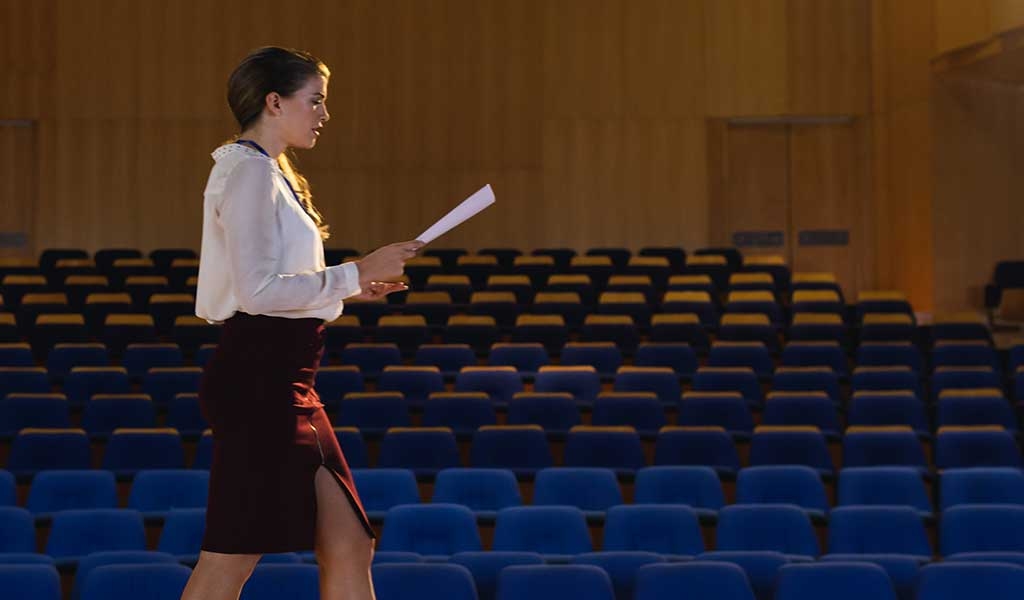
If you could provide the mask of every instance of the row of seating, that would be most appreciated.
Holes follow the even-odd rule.
[[[733,476],[742,465],[733,439],[720,427],[664,427],[658,432],[652,445],[646,447],[633,427],[575,426],[567,433],[564,449],[563,466],[611,468],[626,477],[650,465],[707,465],[727,476]],[[908,427],[849,428],[841,440],[841,468],[867,466],[908,466],[928,475],[933,469],[980,467],[1022,467],[1021,452],[1012,434],[997,426],[949,427],[940,429],[934,441],[934,460],[929,462],[918,436]],[[468,466],[509,469],[522,477],[531,477],[539,470],[555,465],[551,445],[539,425],[482,427],[475,431],[468,449]],[[412,469],[419,477],[432,478],[441,470],[466,465],[453,431],[448,427],[389,428],[381,439],[375,467]],[[23,429],[13,438],[6,467],[24,480],[41,471],[55,469],[89,469],[95,464],[88,434],[80,429]],[[116,429],[105,446],[99,465],[126,478],[141,469],[185,467],[183,439],[175,429]],[[805,465],[825,476],[833,476],[837,465],[824,436],[816,427],[761,426],[755,429],[749,447],[749,465]],[[363,437],[356,428],[335,428],[343,451],[352,467],[369,467],[369,457]],[[212,436],[207,432],[200,438],[192,468],[210,468]]]
[[[831,504],[825,484],[817,471],[800,465],[746,467],[739,471],[735,483],[735,504],[791,504],[801,507],[817,524],[826,522],[831,510],[854,506],[900,506],[913,508],[921,518],[932,519],[937,505],[940,512],[965,504],[1002,504],[1024,506],[1024,473],[1015,468],[979,468],[943,470],[934,489],[935,503],[919,470],[906,467],[851,467],[838,471],[835,507]],[[161,520],[174,508],[206,508],[209,472],[201,469],[157,469],[139,471],[132,479],[127,499],[120,500],[114,473],[103,470],[43,470],[32,479],[23,505],[39,523],[48,522],[55,513],[65,510],[124,507],[140,511],[148,522]],[[711,467],[681,466],[660,466],[640,468],[632,485],[628,504],[686,505],[693,509],[702,522],[712,522],[728,503],[718,474]],[[628,502],[613,470],[589,467],[554,467],[539,470],[529,492],[532,505],[572,505],[584,511],[591,522],[605,517],[605,512]],[[524,504],[524,491],[512,471],[504,469],[454,468],[441,470],[433,483],[430,502],[462,505],[472,510],[478,520],[493,520],[499,510]],[[413,470],[382,467],[378,469],[353,469],[352,473],[360,498],[371,520],[379,521],[395,506],[421,504],[421,491]],[[15,478],[10,471],[0,471],[0,506],[17,506]]]

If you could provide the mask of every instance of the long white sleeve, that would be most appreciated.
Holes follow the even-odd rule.
[[[324,266],[322,241],[318,229],[286,187],[286,180],[273,162],[263,157],[232,148],[230,153],[221,150],[213,155],[220,160],[213,170],[205,193],[203,242],[195,314],[212,322],[222,322],[238,311],[291,318],[312,317],[333,320],[342,312],[344,298],[360,293],[358,268],[354,262],[331,266]]]

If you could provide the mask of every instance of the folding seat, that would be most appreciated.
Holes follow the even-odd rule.
[[[497,260],[494,256],[484,255],[464,255],[457,257],[454,272],[468,277],[473,287],[477,289],[482,289],[485,285],[486,281],[489,276],[500,272],[500,268]]]
[[[642,328],[650,326],[651,309],[645,296],[642,292],[616,291],[606,291],[599,294],[596,310],[597,314],[610,315],[624,315],[629,316],[633,323]]]
[[[699,318],[699,323],[705,327],[716,326],[719,320],[718,311],[708,291],[668,291],[664,296],[658,312],[663,313],[694,314]]]
[[[352,470],[353,480],[364,508],[371,521],[379,522],[385,518],[385,514],[392,508],[397,506],[421,503],[415,475],[411,470],[400,468],[378,468],[370,469],[362,468]]]
[[[90,571],[88,579],[81,585],[81,600],[97,600],[115,598],[143,597],[152,598],[177,597],[183,592],[192,570],[182,564],[113,564],[98,567]]]
[[[1013,382],[1013,399],[1017,402],[1024,402],[1024,367],[1018,367],[1014,375]]]
[[[317,566],[309,564],[257,564],[249,578],[245,583],[240,598],[242,600],[272,600],[284,597],[303,598],[319,598],[319,576]]]
[[[579,406],[591,406],[601,389],[601,380],[593,366],[543,366],[537,373],[534,384],[534,392],[568,392],[572,394]]]
[[[127,346],[122,356],[122,363],[127,371],[130,378],[141,379],[151,367],[183,367],[183,354],[179,346],[172,343],[157,343],[155,344],[131,344]]]
[[[560,270],[564,271],[569,265],[571,259],[577,255],[576,251],[571,248],[560,247],[556,248],[539,248],[532,251],[530,256],[548,257],[552,259],[552,264]]]
[[[830,515],[828,545],[830,554],[855,555],[846,557],[855,561],[855,556],[888,554],[909,555],[921,562],[927,562],[933,554],[920,513],[911,506],[845,506],[833,509]]]
[[[475,585],[479,600],[495,600],[496,596],[498,576],[505,567],[516,565],[544,565],[544,559],[540,554],[531,552],[495,551],[485,551],[483,552],[463,552],[452,555],[449,559],[449,563],[453,565],[460,565],[468,569],[472,575]],[[396,598],[404,598],[417,593],[410,590],[406,595],[396,596]],[[378,584],[378,593],[381,588]]]
[[[363,435],[376,437],[382,435],[391,427],[407,427],[411,426],[409,404],[401,392],[390,392],[351,392],[345,395],[338,404],[335,419],[339,426],[354,427],[359,429]]]
[[[118,508],[118,502],[116,482],[112,473],[99,470],[48,470],[40,472],[33,478],[25,507],[38,519],[52,517],[53,513],[64,510],[81,509]]]
[[[103,344],[95,343],[84,343],[82,344],[56,344],[47,355],[47,370],[51,378],[64,378],[74,366],[90,366],[94,367],[109,366],[110,358],[106,348]],[[13,366],[33,366],[31,365],[9,365]]]
[[[737,256],[739,252],[734,249],[729,249],[736,254],[729,259],[729,264],[736,270],[739,264],[744,272],[765,272],[771,274],[778,288],[783,289],[790,288],[793,275],[790,269],[786,264],[784,256],[778,255],[759,255]]]
[[[117,477],[132,477],[141,469],[184,469],[184,450],[180,434],[176,430],[168,428],[138,429],[123,428],[114,430],[106,445],[101,468],[113,471]]]
[[[938,367],[933,372],[930,386],[933,400],[939,398],[945,390],[991,388],[1002,389],[1002,382],[999,374],[988,367]]]
[[[915,396],[912,390],[896,390],[892,391],[855,391],[847,407],[847,422],[849,426],[878,426],[899,425],[908,426],[920,435],[930,435],[930,429],[925,414],[923,402]]]
[[[440,291],[448,293],[455,304],[467,304],[471,296],[473,289],[473,285],[470,279],[466,275],[456,274],[432,274],[427,278],[426,283],[423,287],[424,291],[433,292]]]
[[[639,250],[638,256],[654,256],[666,258],[673,272],[680,272],[685,265],[686,252],[682,247],[662,246],[652,246],[650,247],[644,247]]]
[[[614,268],[618,271],[623,271],[632,257],[632,253],[629,249],[622,247],[595,247],[587,250],[584,256],[605,256],[609,258]]]
[[[521,250],[514,248],[482,248],[477,251],[477,254],[483,256],[494,256],[502,269],[507,270],[511,269],[515,258],[523,255]]]
[[[939,498],[941,510],[964,504],[1005,504],[1024,505],[1024,474],[1016,468],[987,468],[949,469],[943,472],[940,478],[940,489]]]
[[[85,405],[82,415],[82,428],[94,439],[103,439],[119,428],[144,428],[157,426],[157,410],[152,398],[146,394],[95,394]]]
[[[132,297],[134,306],[138,310],[153,313],[149,310],[152,298],[156,296],[169,294],[171,291],[169,279],[162,275],[134,275],[123,278],[123,289]],[[185,312],[179,314],[194,314],[194,310]],[[169,323],[174,323],[172,317]]]
[[[6,564],[0,566],[0,586],[13,598],[31,598],[35,600],[61,600],[62,596],[60,576],[56,568],[49,564]]]
[[[661,280],[660,284],[656,287],[650,275],[640,274],[632,275],[614,275],[610,277],[605,287],[605,292],[633,292],[642,294],[645,302],[648,306],[648,314],[650,307],[657,303],[658,298],[660,297],[659,290],[663,291],[667,282],[667,275]]]
[[[715,516],[717,512],[725,503],[722,487],[714,468],[700,466],[654,466],[644,468],[637,471],[634,487],[634,501],[637,505],[646,504],[680,504],[690,506],[701,518]],[[605,541],[606,547],[608,530],[606,522]]]
[[[564,461],[566,466],[581,467],[600,467],[612,469],[624,474],[630,474],[647,465],[639,435],[632,427],[606,427],[579,425],[571,429],[566,440]]]
[[[851,467],[840,470],[838,485],[838,506],[908,506],[914,508],[921,517],[930,517],[933,513],[932,505],[920,471],[909,467]]]
[[[814,519],[824,520],[829,511],[829,503],[824,485],[818,472],[809,467],[797,465],[753,466],[739,470],[736,483],[736,504],[790,504],[798,506]]]
[[[376,378],[386,366],[402,364],[402,357],[398,345],[386,343],[377,343],[357,344],[353,343],[346,345],[340,356],[341,365],[353,365],[359,367],[364,378]]]
[[[769,392],[760,424],[772,426],[814,426],[825,436],[826,440],[838,440],[840,436],[840,425],[836,404],[823,392]]]
[[[634,591],[634,600],[672,600],[679,597],[679,590],[687,590],[687,598],[694,600],[754,600],[754,596],[746,574],[740,566],[726,562],[701,562],[656,564],[644,566],[638,571]]]
[[[0,507],[5,506],[12,506],[16,505],[16,484],[14,476],[8,471],[4,470],[0,470]]]
[[[34,367],[36,362],[30,345],[23,342],[0,343],[0,366],[5,367]],[[47,370],[51,370],[48,363]]]
[[[858,318],[862,320],[865,314],[903,314],[913,317],[913,309],[902,291],[890,290],[865,290],[858,293],[856,306]]]
[[[172,331],[171,340],[179,345],[186,356],[191,356],[203,344],[219,342],[222,325],[210,323],[203,319],[193,316],[177,316]]]
[[[209,424],[203,416],[202,411],[197,393],[179,393],[173,398],[167,408],[166,421],[167,426],[178,430],[184,439],[194,439],[199,437],[205,429],[209,428]]]
[[[198,279],[199,262],[198,258],[188,258],[180,257],[172,260],[170,265],[167,270],[167,275],[172,288],[177,291],[190,290],[194,290],[196,286],[194,281],[190,286],[190,280],[194,278]]]
[[[153,262],[149,258],[135,257],[123,257],[114,259],[113,263],[105,269],[101,267],[102,273],[109,277],[112,283],[116,287],[125,287],[129,278],[142,276],[146,277],[157,276],[158,272]]]
[[[137,343],[153,343],[159,341],[155,323],[152,316],[147,314],[130,314],[112,313],[105,316],[101,339],[115,356],[120,356],[128,344]]]
[[[848,427],[843,440],[843,468],[855,467],[898,466],[912,467],[923,473],[928,473],[928,463],[918,437],[910,427],[902,426],[887,426],[885,427]]]
[[[915,327],[912,315],[900,313],[868,313],[863,316],[860,331],[860,341],[878,341],[909,341],[914,339]]]
[[[444,377],[454,377],[464,366],[475,366],[477,362],[476,354],[468,344],[423,344],[417,350],[413,363],[418,366],[434,366],[438,368]]]
[[[702,291],[707,293],[709,297],[718,297],[718,290],[708,275],[681,275],[677,274],[670,276],[666,289],[669,291]]]
[[[791,341],[783,348],[781,359],[781,367],[828,367],[840,378],[846,377],[849,371],[847,358],[841,346],[837,342]]]
[[[614,391],[619,392],[650,392],[655,393],[662,404],[666,406],[673,406],[677,405],[681,396],[681,388],[678,376],[674,371],[667,367],[650,367],[624,366],[619,368],[615,376]]]
[[[654,465],[673,465],[710,466],[721,476],[732,476],[740,468],[738,454],[732,438],[720,427],[677,427],[667,426],[660,431],[656,439]]]
[[[980,313],[972,312],[964,312],[962,313],[941,314],[936,315],[931,327],[932,339],[937,343],[944,341],[979,341],[991,344],[992,336],[985,319]]]
[[[178,367],[176,368],[151,368],[144,377],[142,385],[142,391],[150,395],[158,407],[166,407],[176,394],[183,393],[198,393],[202,371],[201,367]]]
[[[750,505],[734,504],[720,509],[717,531],[717,549],[726,551],[773,550],[798,559],[814,558],[819,554],[819,546],[810,519],[802,509],[795,505],[779,504],[758,504]]]
[[[769,378],[774,370],[774,363],[770,354],[762,342],[717,342],[712,345],[707,362],[708,367],[747,367],[753,370],[759,378]]]
[[[422,292],[410,291],[406,296],[403,308],[403,312],[408,315],[418,315],[423,317],[428,325],[432,327],[439,327],[445,325],[449,318],[454,312],[454,308],[450,294],[444,291],[426,291]],[[378,320],[378,326],[382,323]]]
[[[611,580],[615,598],[632,598],[637,574],[641,567],[652,564],[659,564],[667,562],[663,556],[657,553],[641,551],[601,551],[573,556],[570,564],[579,565],[589,565],[597,567],[603,570]]]
[[[761,387],[756,375],[751,368],[721,367],[701,367],[696,373],[692,382],[692,390],[699,392],[740,392],[751,407],[760,407],[762,403]]]
[[[34,553],[36,549],[36,534],[33,516],[27,509],[14,506],[2,506],[0,510],[0,554],[21,553]]]
[[[194,564],[198,559],[205,528],[206,514],[206,508],[174,508],[169,511],[164,521],[157,547],[157,551],[172,554],[180,561],[184,563]]]
[[[474,587],[472,575],[465,567],[455,564],[426,564],[389,564],[375,565],[372,569],[372,575],[376,597],[382,600],[398,600],[414,597],[430,600],[477,600],[478,596]]]
[[[83,312],[85,307],[86,299],[90,294],[103,294],[111,292],[108,278],[100,275],[79,275],[71,274],[64,278],[63,285],[63,289],[67,296],[69,305],[76,311]]]
[[[361,343],[365,341],[361,320],[357,315],[349,314],[342,314],[335,320],[325,323],[325,355],[338,356],[346,345],[353,343]],[[348,306],[346,304],[346,313]]]
[[[49,285],[43,275],[36,273],[6,273],[0,281],[0,286],[3,290],[4,302],[8,309],[16,310],[20,307],[22,298],[28,294],[40,294],[50,292]]]
[[[468,439],[479,427],[497,424],[497,417],[494,404],[485,392],[437,392],[430,395],[423,407],[422,424],[427,427],[450,427],[458,437]]]
[[[11,393],[0,400],[0,438],[9,439],[16,435],[22,428],[67,428],[71,426],[68,402],[64,394],[29,394]]]
[[[611,377],[623,363],[622,351],[613,343],[609,342],[569,342],[562,348],[560,365],[569,366],[590,365],[603,377]]]
[[[841,300],[845,302],[841,288],[838,284],[835,274],[831,272],[796,272],[791,275],[791,290],[830,290],[836,292],[839,296]]]
[[[336,438],[348,464],[351,469],[355,469],[368,468],[369,464],[366,445],[360,432],[357,428],[351,427],[339,427],[333,427]]]
[[[822,342],[831,342],[845,346],[849,344],[849,337],[847,328],[840,315],[828,313],[812,313],[800,312],[794,314],[787,332],[789,339],[793,341]]]
[[[990,505],[984,504],[955,506],[944,511],[940,524],[940,552],[943,557],[964,553],[990,552],[997,553],[1024,553],[1024,506],[1014,505]]]
[[[600,289],[604,287],[611,275],[615,272],[615,267],[608,256],[575,256],[570,259],[568,269],[565,271],[570,274],[579,274],[588,275],[596,288]]]
[[[112,571],[104,567],[114,566],[127,568],[158,565],[184,569],[184,576],[179,587],[168,586],[164,593],[180,593],[190,573],[189,568],[179,564],[173,555],[161,552],[142,550],[121,550],[96,552],[82,558],[76,568],[71,598],[81,598],[85,583],[97,569],[104,568],[104,572]],[[130,593],[119,593],[114,597],[107,588],[110,577],[99,576],[108,582],[90,583],[90,598],[134,597]],[[161,597],[157,591],[140,588],[151,597]],[[158,572],[154,572],[154,583],[167,585],[167,582],[160,579]],[[142,586],[141,582],[132,582],[136,586]],[[124,572],[119,567],[113,572]]]
[[[896,600],[897,597],[889,577],[884,569],[877,565],[858,562],[836,562],[832,563],[802,564],[786,565],[780,569],[776,596],[777,600],[813,600],[826,597],[836,600],[852,600],[868,597],[880,600]]]
[[[509,292],[513,293],[517,304],[522,305],[528,304],[532,299],[534,292],[534,287],[529,277],[521,274],[514,275],[493,275],[488,278],[485,291],[492,292]]]
[[[926,566],[921,570],[918,586],[918,599],[923,600],[971,600],[975,598],[984,598],[988,600],[1013,600],[1019,597],[1020,590],[1024,585],[1024,567],[1008,564],[983,564],[955,563],[947,561]]]
[[[56,267],[57,263],[61,260],[89,260],[89,253],[83,249],[73,248],[49,248],[41,251],[38,265],[41,272],[45,274],[51,273]]]
[[[397,551],[414,552],[427,556],[449,556],[458,552],[483,550],[474,514],[468,507],[455,504],[432,503],[430,504],[409,504],[392,507],[387,513],[384,520],[383,532],[379,545],[380,551]]]
[[[580,340],[587,342],[614,342],[620,349],[624,355],[631,356],[635,351],[639,343],[639,336],[636,325],[632,317],[628,315],[589,314],[585,318],[580,333]]]
[[[1000,388],[981,388],[979,389],[947,389],[940,392],[936,414],[936,427],[967,425],[999,425],[1011,432],[1019,431],[1018,418],[1011,405],[1003,395]]]
[[[430,428],[423,427],[419,428],[394,427],[388,430],[381,442],[378,466],[390,468],[407,468],[412,470],[420,477],[433,477],[440,469],[462,466],[455,437],[451,429],[438,427]]]
[[[730,274],[734,269],[730,267],[725,257],[717,254],[705,255],[699,255],[695,254],[687,256],[684,274],[695,275],[708,275],[717,287],[724,290],[728,287],[728,279]]]
[[[314,386],[321,401],[325,406],[328,413],[336,410],[339,402],[346,394],[354,392],[362,392],[366,391],[364,379],[359,367],[354,365],[346,366],[329,366],[319,368],[316,374]]]
[[[179,259],[186,260],[193,260],[198,259],[198,255],[194,250],[187,248],[161,248],[153,250],[148,253],[148,257],[153,263],[159,272],[166,272],[174,263],[174,261]],[[330,265],[334,261],[328,261]]]
[[[404,271],[409,280],[410,288],[414,290],[422,290],[431,276],[442,274],[443,268],[440,258],[433,256],[417,256],[406,262]]]
[[[12,393],[51,393],[51,388],[46,369],[41,367],[0,367],[0,398]]]
[[[1024,366],[1024,343],[1018,343],[1011,347],[1008,353],[1008,365],[1007,372],[1012,374],[1016,372],[1020,366]]]
[[[763,272],[738,272],[730,274],[728,285],[729,292],[738,291],[767,291],[773,294],[777,291],[774,279],[769,273]]]
[[[704,552],[704,544],[697,513],[692,507],[679,504],[668,504],[654,505],[636,504],[610,506],[607,510],[604,527],[603,551],[627,551],[654,552],[674,558],[691,557]]]
[[[519,506],[523,503],[517,480],[511,471],[503,469],[465,468],[444,469],[437,474],[431,501],[435,503],[448,503],[466,506],[474,512],[478,520],[482,518],[492,521],[496,516],[498,510],[513,506]]]
[[[592,542],[583,511],[575,507],[567,506],[522,506],[503,509],[498,512],[494,534],[493,551],[522,551],[541,553],[549,563],[554,560],[566,561],[569,555],[579,554],[593,551]],[[503,595],[499,587],[499,599]]]
[[[698,368],[698,360],[694,350],[688,343],[653,342],[649,343],[641,343],[638,347],[633,360],[634,367],[667,367],[673,369],[678,377],[687,379],[691,378]]]
[[[920,380],[917,373],[906,366],[873,367],[858,366],[854,370],[851,380],[851,391],[855,394],[860,391],[878,391],[911,390],[918,399],[924,399]]]
[[[209,472],[204,470],[174,469],[159,469],[157,470],[140,470],[133,479],[128,500],[128,507],[142,512],[145,518],[165,518],[168,511],[177,508],[206,508],[209,483]]]
[[[998,426],[982,426],[968,427],[944,427],[939,429],[936,437],[935,456],[935,464],[938,469],[977,467],[1013,467],[1018,468],[1022,467],[1020,451],[1012,434]]]
[[[748,440],[754,429],[752,416],[747,403],[739,392],[685,392],[678,406],[677,422],[680,426],[701,427],[710,426],[723,428],[729,435],[738,440]]]
[[[479,428],[474,435],[470,451],[470,466],[477,468],[496,468],[512,470],[519,478],[532,477],[537,470],[553,466],[553,461],[551,451],[543,429],[536,425],[510,425],[508,426],[487,426]]]
[[[755,428],[750,447],[750,466],[775,465],[803,465],[813,468],[824,476],[832,476],[834,469],[831,456],[828,451],[824,435],[815,427],[797,426],[769,426],[763,425]]]
[[[521,314],[517,319],[512,335],[512,341],[516,343],[537,343],[542,344],[549,354],[557,355],[568,340],[569,333],[564,317],[559,314]]]
[[[123,394],[131,392],[131,384],[126,369],[122,367],[105,366],[107,367],[73,367],[65,379],[64,386],[64,391],[71,405],[77,407],[85,406],[95,394]]]
[[[538,287],[544,284],[548,279],[556,270],[556,260],[550,256],[519,256],[514,259],[513,264],[513,271],[517,274],[528,276],[534,287]],[[567,267],[568,261],[568,257],[565,261]],[[559,270],[563,266],[557,266]]]
[[[726,313],[719,324],[718,339],[725,341],[762,341],[771,353],[777,353],[781,350],[777,331],[766,315],[759,313]]]
[[[424,557],[416,553],[410,552],[374,552],[372,561],[372,565],[387,564],[414,564],[424,562]],[[311,563],[316,562],[316,558],[314,554],[307,552],[302,555],[303,562]]]
[[[88,438],[84,430],[78,429],[41,429],[27,428],[21,430],[15,437],[11,445],[6,469],[20,479],[27,478],[42,470],[59,469],[87,469],[91,467],[91,452]]]
[[[399,392],[403,394],[409,406],[417,408],[422,407],[427,398],[432,394],[445,391],[444,381],[441,372],[437,367],[429,366],[405,366],[391,365],[384,368],[377,381],[377,391],[384,391]]]
[[[54,514],[50,533],[46,543],[45,553],[56,559],[58,566],[74,564],[83,557],[94,552],[116,550],[146,550],[145,536],[142,517],[138,511],[127,509],[76,509],[58,512]]]
[[[563,438],[573,426],[581,424],[580,411],[573,396],[568,392],[554,393],[533,393],[521,392],[514,395],[508,406],[507,421],[508,425],[525,425],[532,424],[540,426],[548,436]]]
[[[623,503],[623,496],[614,472],[610,469],[602,468],[588,468],[559,467],[541,469],[536,474],[533,501],[533,506],[573,506],[582,510],[591,518],[603,518],[605,511],[612,507]]]
[[[511,366],[525,374],[535,373],[540,367],[550,362],[548,352],[541,343],[496,343],[491,346],[488,362],[490,366]]]
[[[939,341],[932,347],[931,360],[933,367],[989,367],[996,372],[1001,371],[999,358],[994,348],[986,341]]]
[[[375,330],[375,339],[377,343],[396,344],[403,356],[413,356],[416,350],[421,344],[426,343],[431,339],[429,327],[422,315],[416,314],[412,315],[387,315],[381,316]]]
[[[643,438],[653,438],[659,430],[667,424],[664,405],[653,392],[601,392],[594,402],[591,423],[596,426],[630,426],[637,430]]]
[[[845,306],[839,293],[832,289],[794,289],[791,298],[791,310],[794,314],[803,313],[830,314],[842,315],[845,311]]]
[[[709,336],[695,314],[653,314],[650,335],[650,341],[658,343],[685,343],[691,346],[697,354],[706,354],[710,345]]]
[[[523,384],[520,375],[513,366],[504,366],[477,367],[463,367],[455,379],[454,392],[485,392],[496,406],[505,406],[517,392],[523,392]]]
[[[500,334],[500,328],[507,329],[514,327],[516,319],[524,308],[517,300],[516,295],[512,292],[481,291],[473,293],[470,299],[470,303],[467,309],[471,315],[491,317],[489,325],[477,325],[475,329],[468,327],[452,330],[452,326],[461,324],[449,322],[446,334],[452,342],[460,342],[459,337],[468,338],[465,343],[470,343],[476,347],[484,349],[484,354],[491,343],[495,342]],[[489,339],[486,345],[482,344],[484,339]],[[468,340],[477,340],[476,345]]]
[[[783,315],[782,310],[772,291],[730,291],[727,297],[725,308],[726,314],[761,314],[766,316],[771,323],[778,325],[783,323]]]
[[[18,331],[14,315],[10,313],[0,313],[0,341],[5,342],[22,342],[22,337]]]

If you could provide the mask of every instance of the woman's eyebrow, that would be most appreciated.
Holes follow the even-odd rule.
[[[317,96],[318,96],[322,98],[326,98],[326,97],[323,93],[317,92],[316,92],[312,95]]]

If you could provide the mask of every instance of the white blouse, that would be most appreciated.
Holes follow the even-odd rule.
[[[327,267],[325,263],[322,239],[315,223],[293,195],[288,182],[276,161],[245,145],[231,143],[218,147],[212,154],[215,161],[204,194],[204,215],[195,314],[211,323],[221,323],[238,312],[293,318],[315,317],[331,322],[343,312],[343,299],[361,293],[357,265],[353,262]]]

